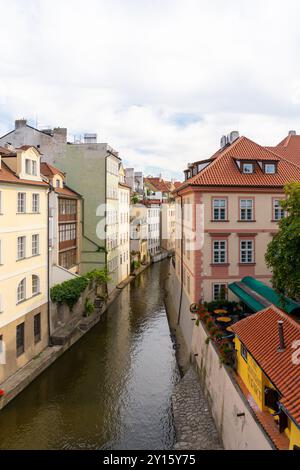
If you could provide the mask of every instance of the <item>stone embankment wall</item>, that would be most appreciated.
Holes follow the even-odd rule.
[[[199,375],[201,386],[208,401],[212,414],[225,449],[230,450],[271,450],[274,448],[271,442],[258,423],[246,399],[240,390],[234,378],[233,371],[220,363],[220,359],[213,343],[206,343],[207,335],[202,325],[194,327],[192,343],[192,348],[197,371]]]

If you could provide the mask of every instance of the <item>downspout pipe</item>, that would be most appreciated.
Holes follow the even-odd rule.
[[[181,250],[180,256],[181,262],[181,283],[180,296],[179,307],[177,324],[180,325],[181,315],[182,306],[183,290],[183,214],[183,200],[182,195],[178,194],[179,198],[180,196],[181,216],[181,244],[180,242]]]
[[[53,187],[50,183],[49,188],[49,189],[47,193],[47,289],[48,295],[47,312],[48,334],[48,346],[52,347],[51,334],[51,308],[50,287],[50,247],[49,243],[50,229],[50,195],[53,191]]]

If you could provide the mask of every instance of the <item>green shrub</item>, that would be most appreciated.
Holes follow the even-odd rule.
[[[105,284],[110,281],[110,277],[109,277],[107,268],[105,268],[101,270],[96,270],[96,269],[86,274],[84,277],[86,277],[89,282],[92,281],[96,281],[97,285],[101,285]]]
[[[223,308],[227,310],[229,314],[233,313],[238,310],[239,305],[238,303],[234,301],[230,301],[225,299],[226,300],[221,300],[209,302],[210,303],[205,303],[205,307],[206,307],[208,311],[213,312],[218,309],[223,309]]]
[[[91,315],[94,311],[94,306],[90,299],[88,298],[86,298],[85,303],[85,312],[87,315]]]
[[[89,281],[86,277],[78,277],[62,283],[51,288],[50,293],[50,297],[53,302],[60,303],[64,303],[68,305],[71,310],[78,300],[88,285]]]

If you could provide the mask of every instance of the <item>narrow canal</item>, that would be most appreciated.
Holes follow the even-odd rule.
[[[170,402],[173,386],[179,376],[164,305],[164,282],[168,275],[168,259],[153,266],[140,275],[132,284],[126,287],[98,324],[46,371],[21,394],[0,412],[0,449],[167,449],[172,447],[174,440],[174,434]]]

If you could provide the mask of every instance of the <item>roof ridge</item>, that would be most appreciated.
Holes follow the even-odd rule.
[[[283,160],[287,163],[292,165],[298,169],[300,165],[298,165],[285,157],[284,157],[279,154],[278,154],[272,150],[266,149],[278,157]],[[277,146],[279,147],[286,148],[282,146],[281,146]]]

